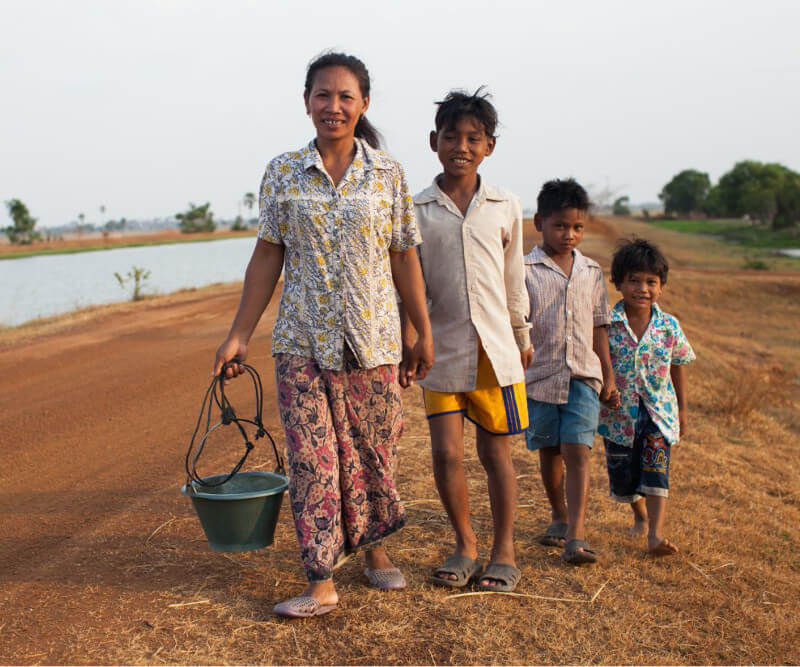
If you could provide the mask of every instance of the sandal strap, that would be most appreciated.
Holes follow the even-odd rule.
[[[435,569],[435,573],[439,573],[452,574],[460,579],[472,574],[475,570],[475,561],[466,556],[453,554],[447,558],[441,566]]]
[[[490,579],[500,581],[507,585],[515,585],[521,579],[521,571],[516,567],[509,564],[489,563],[481,576],[481,580]]]

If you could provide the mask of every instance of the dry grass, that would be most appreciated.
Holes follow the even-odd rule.
[[[646,556],[643,543],[625,536],[630,511],[608,499],[602,447],[594,447],[586,536],[602,556],[598,566],[578,569],[561,564],[557,550],[535,545],[548,522],[547,505],[539,479],[538,462],[516,437],[513,448],[521,488],[517,527],[518,563],[524,575],[515,595],[462,595],[426,584],[427,575],[451,550],[451,534],[430,473],[427,429],[417,390],[407,393],[407,431],[400,448],[400,490],[407,503],[409,526],[389,542],[390,552],[409,580],[407,591],[383,595],[366,587],[358,557],[336,572],[341,604],[335,612],[315,620],[287,621],[270,613],[273,603],[299,592],[304,584],[288,508],[283,509],[274,547],[249,554],[210,553],[187,502],[164,488],[157,511],[142,512],[142,520],[123,536],[95,535],[85,547],[104,547],[119,576],[88,590],[67,576],[48,584],[39,601],[69,607],[78,596],[88,596],[97,603],[97,614],[77,620],[54,647],[31,642],[28,654],[0,655],[3,662],[97,664],[797,664],[800,660],[800,476],[798,470],[800,311],[800,276],[707,273],[703,248],[693,249],[677,245],[681,260],[664,292],[664,309],[679,315],[699,360],[688,368],[691,433],[674,453],[667,531],[682,553],[660,561]],[[466,459],[474,518],[484,559],[488,553],[491,525],[485,481],[470,434]],[[586,252],[607,264],[612,237],[588,236]],[[25,618],[0,619],[0,633],[23,632]],[[659,232],[659,241],[670,252],[670,233]],[[613,230],[628,231],[620,221]]]

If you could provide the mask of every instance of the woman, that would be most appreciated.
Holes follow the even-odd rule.
[[[402,167],[378,148],[378,134],[364,115],[369,105],[370,80],[365,65],[355,57],[330,52],[316,59],[308,68],[304,92],[305,108],[316,130],[316,138],[300,151],[281,154],[269,163],[261,185],[259,238],[247,269],[240,304],[228,336],[216,352],[214,375],[231,359],[245,360],[249,339],[274,290],[282,270],[286,273],[272,342],[281,419],[285,431],[290,475],[289,493],[302,559],[309,584],[302,595],[275,605],[276,614],[295,617],[320,615],[334,609],[339,600],[332,579],[335,564],[354,550],[365,550],[367,580],[381,590],[405,588],[405,579],[387,556],[382,540],[406,523],[395,482],[396,442],[402,431],[402,414],[397,365],[401,358],[400,326],[394,287],[420,336],[401,367],[404,384],[424,376],[433,363],[433,347],[416,247],[421,241]],[[228,378],[239,374],[242,369],[235,365],[225,371]]]

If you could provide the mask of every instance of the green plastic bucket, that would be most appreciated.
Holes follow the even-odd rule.
[[[266,472],[239,472],[226,482],[217,486],[205,486],[192,482],[183,486],[181,492],[190,497],[212,550],[223,552],[243,552],[262,548],[272,544],[284,492],[288,485],[287,477],[278,473]],[[224,474],[202,479],[204,483],[213,484],[225,478]]]

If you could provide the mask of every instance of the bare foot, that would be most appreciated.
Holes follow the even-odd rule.
[[[647,534],[648,530],[648,519],[642,520],[635,520],[632,526],[626,530],[628,536],[635,537],[642,536]]]
[[[678,553],[678,547],[670,542],[667,538],[648,538],[648,553],[653,556],[666,556]]]

